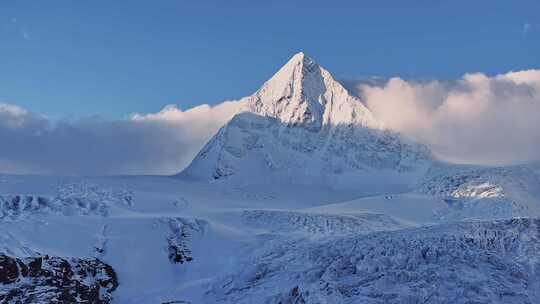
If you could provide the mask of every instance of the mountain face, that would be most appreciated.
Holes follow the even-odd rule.
[[[398,135],[385,129],[359,99],[350,95],[343,86],[333,79],[331,74],[302,53],[297,53],[283,67],[254,94],[241,100],[243,107],[206,145],[181,175],[209,180],[228,178],[253,181],[257,179],[277,178],[281,180],[302,180],[306,182],[325,178],[342,177],[348,180],[358,176],[358,172],[365,171],[413,172],[420,171],[429,164],[430,152],[423,146],[409,142]]]

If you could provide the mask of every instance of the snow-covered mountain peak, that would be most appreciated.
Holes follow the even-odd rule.
[[[312,58],[311,58],[304,54],[306,53],[300,51],[292,56],[284,67],[287,65],[294,65],[307,63],[308,64],[316,65],[316,64]]]
[[[275,177],[279,180],[294,180],[298,182],[311,183],[316,180],[343,178],[345,183],[350,183],[357,178],[366,179],[366,170],[394,172],[409,172],[422,170],[429,161],[429,151],[422,146],[403,140],[399,135],[384,129],[359,99],[353,96],[324,69],[301,52],[291,58],[277,73],[252,95],[242,99],[243,105],[239,113],[230,120],[207,144],[183,173],[184,175],[212,179],[220,179],[231,176],[252,182],[257,179]]]
[[[273,82],[286,81],[291,78],[295,76],[294,73],[297,73],[297,75],[301,75],[311,73],[315,73],[319,67],[315,61],[311,58],[306,55],[302,52],[298,52],[289,59],[287,63],[280,68],[280,70],[267,82]]]
[[[248,98],[246,105],[243,110],[263,116],[276,118],[285,124],[295,126],[300,125],[309,130],[318,131],[325,125],[338,124],[358,124],[374,128],[380,128],[380,124],[376,121],[370,111],[356,98],[350,95],[332,76],[328,71],[321,67],[311,58],[301,52],[294,55],[283,67],[254,94]]]

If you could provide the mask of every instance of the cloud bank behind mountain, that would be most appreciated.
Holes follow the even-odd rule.
[[[53,121],[43,116],[29,112],[14,105],[0,104],[0,138],[2,145],[0,152],[0,172],[15,173],[97,175],[120,174],[174,174],[187,165],[192,158],[204,144],[237,110],[239,102],[225,102],[215,106],[202,105],[183,111],[173,106],[169,106],[157,113],[143,115],[134,113],[129,119],[113,121],[93,117],[72,121]]]
[[[468,74],[454,81],[410,81],[399,78],[372,81],[346,81],[346,86],[361,98],[379,120],[388,128],[427,144],[439,158],[450,162],[492,165],[502,165],[540,161],[540,70],[529,70],[489,76],[480,73]],[[92,117],[76,120],[54,120],[6,102],[0,105],[0,173],[20,173],[97,175],[114,174],[173,174],[184,168],[208,140],[239,110],[241,103],[236,101],[228,101],[214,106],[202,105],[184,111],[174,106],[167,106],[158,113],[134,114],[124,120],[105,120],[98,117]]]
[[[407,81],[400,78],[392,78],[385,82],[376,84],[361,82],[349,86],[361,97],[377,118],[389,128],[407,135],[427,144],[440,159],[454,162],[493,165],[503,165],[535,161],[540,160],[540,70],[517,71],[491,77],[478,73],[465,75],[460,79],[453,81],[427,81],[421,82]]]

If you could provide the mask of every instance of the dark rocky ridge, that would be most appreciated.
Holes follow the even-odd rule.
[[[65,258],[46,256],[22,258],[13,257],[2,254],[0,258],[0,303],[19,303],[23,304],[30,303],[84,303],[107,304],[112,302],[112,294],[118,286],[118,280],[115,272],[112,267],[95,258]]]

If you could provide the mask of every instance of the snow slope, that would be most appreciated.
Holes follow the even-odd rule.
[[[290,222],[291,214],[302,217],[302,212],[284,213],[284,219],[275,214],[270,221],[264,215],[258,220],[247,220],[249,214],[265,214],[269,203],[282,207],[306,207],[322,204],[331,197],[336,199],[354,197],[355,193],[341,193],[331,190],[305,191],[303,197],[298,197],[295,188],[240,189],[222,188],[215,184],[199,183],[164,177],[118,177],[88,178],[32,176],[3,176],[4,183],[0,184],[0,192],[6,197],[27,197],[33,195],[37,197],[56,197],[61,193],[69,193],[70,203],[57,203],[58,212],[30,212],[0,220],[0,228],[4,232],[0,238],[0,253],[16,258],[29,259],[47,255],[59,260],[82,259],[98,259],[113,268],[120,284],[111,295],[115,303],[158,303],[175,300],[182,300],[201,304],[209,287],[221,274],[235,271],[244,260],[250,256],[254,246],[258,246],[260,232],[275,222]],[[338,234],[393,228],[384,226],[378,220],[384,216],[368,215],[361,217],[327,217],[322,214],[315,217],[308,217],[315,230],[306,226],[306,233],[317,234],[319,229]],[[84,212],[96,196],[95,192],[108,195],[102,195],[105,213]],[[402,226],[396,220],[384,219],[396,229]],[[125,203],[125,193],[129,193],[129,203]],[[286,231],[295,228],[284,224]],[[327,225],[327,220],[334,224]]]
[[[98,261],[96,265],[109,265],[117,278],[119,286],[102,295],[112,298],[112,303],[165,303],[171,301],[185,301],[189,303],[296,303],[413,303],[465,303],[463,299],[485,303],[535,303],[538,278],[538,219],[514,219],[514,212],[497,211],[495,221],[489,201],[485,202],[483,214],[479,208],[459,207],[456,211],[441,213],[459,202],[465,207],[471,195],[480,195],[480,190],[455,192],[471,194],[449,203],[445,200],[448,194],[478,183],[446,176],[477,176],[470,172],[482,172],[481,178],[497,176],[509,202],[518,200],[513,195],[537,186],[538,170],[532,167],[523,167],[503,168],[450,171],[418,185],[417,190],[398,194],[392,185],[387,186],[386,194],[366,195],[363,189],[348,190],[292,185],[250,185],[234,187],[220,182],[206,183],[169,177],[87,177],[3,176],[0,191],[4,197],[57,197],[63,192],[77,206],[90,206],[97,193],[102,193],[104,213],[86,212],[64,202],[55,204],[59,210],[54,212],[32,212],[1,218],[0,254],[25,260],[48,256],[59,261],[71,261],[74,268],[79,261]],[[531,190],[520,204],[528,206],[527,216],[537,218],[538,194]],[[26,284],[22,281],[0,288],[0,295]],[[447,191],[431,193],[425,189],[451,189]],[[488,193],[500,193],[481,186]]]

